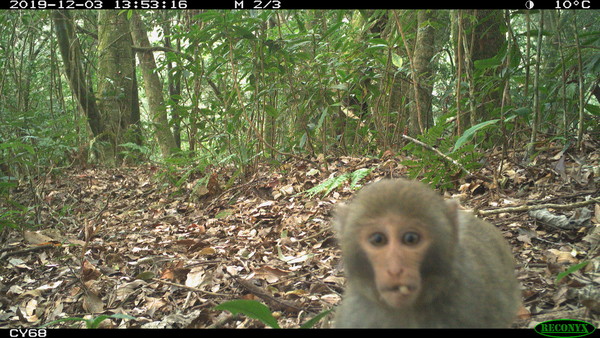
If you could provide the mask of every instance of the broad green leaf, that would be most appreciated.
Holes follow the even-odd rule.
[[[82,321],[86,322],[86,328],[98,328],[101,322],[109,318],[125,319],[129,319],[133,320],[137,318],[124,314],[116,313],[118,314],[106,315],[100,315],[96,317],[90,319],[86,319],[77,317],[72,317],[59,319],[42,325],[40,327],[50,326],[54,324],[62,322],[77,321]]]
[[[300,328],[311,328],[319,321],[324,317],[329,314],[332,310],[327,310],[322,312],[317,315],[300,326]]]
[[[493,119],[495,120],[491,120],[480,123],[474,126],[473,126],[464,132],[462,136],[458,139],[457,140],[453,148],[453,152],[460,148],[460,147],[471,139],[479,130],[483,129],[488,126],[496,123],[500,120],[498,119]]]
[[[593,115],[598,116],[600,116],[600,107],[592,104],[586,104],[585,107],[586,110]]]
[[[257,38],[256,37],[250,30],[245,27],[239,26],[233,26],[232,28],[236,35],[244,38],[253,40]]]
[[[388,46],[388,41],[384,39],[380,38],[375,38],[368,40],[368,42],[371,45],[383,45]]]
[[[328,30],[323,34],[323,38],[325,38],[327,37],[334,32],[338,32],[339,28],[344,23],[340,21],[340,22],[335,23],[335,24],[328,28]]]
[[[365,51],[365,52],[369,52],[383,49],[388,48],[388,46],[383,44],[375,44],[377,45],[372,45],[366,48]]]
[[[41,325],[40,328],[53,325],[57,323],[63,322],[74,321],[87,321],[87,320],[82,318],[76,317],[71,317],[67,318],[63,318]]]
[[[36,153],[34,149],[31,145],[27,144],[17,141],[14,141],[10,142],[0,143],[0,150],[3,149],[12,149],[16,151],[20,151],[22,149],[26,150],[28,153],[32,154]]]
[[[392,62],[394,65],[395,66],[400,69],[403,65],[403,60],[398,54],[394,53],[392,55]]]
[[[521,107],[514,110],[515,114],[519,115],[520,116],[526,116],[531,114],[532,113],[532,109],[528,107]]]
[[[269,326],[273,328],[280,328],[276,320],[267,306],[257,301],[251,300],[232,300],[221,304],[215,307],[216,310],[225,310],[230,312],[235,315],[241,313],[251,318],[259,320]]]
[[[556,278],[555,283],[557,283],[561,280],[568,275],[585,267],[590,261],[585,261],[578,264],[574,265],[570,267],[565,271],[561,273],[558,274]]]
[[[484,69],[496,67],[501,65],[501,61],[495,58],[488,58],[490,59],[476,60],[474,63],[474,67],[479,70]]]

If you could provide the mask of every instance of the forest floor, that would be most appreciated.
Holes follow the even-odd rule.
[[[20,188],[12,197],[24,204],[37,206],[32,210],[38,227],[23,231],[3,231],[0,255],[0,327],[36,327],[61,318],[82,319],[103,319],[99,315],[127,314],[135,319],[109,318],[101,322],[100,327],[138,328],[202,328],[207,327],[248,328],[265,327],[262,322],[243,316],[213,309],[219,304],[234,299],[258,299],[271,309],[282,327],[297,327],[322,311],[333,308],[341,299],[344,283],[339,249],[330,225],[332,208],[355,193],[348,182],[326,195],[309,196],[304,192],[330,178],[362,168],[375,168],[360,184],[367,183],[383,177],[403,177],[407,174],[401,158],[387,155],[380,159],[353,158],[315,159],[313,163],[292,161],[276,167],[260,167],[242,183],[227,184],[235,171],[231,168],[212,168],[210,172],[188,175],[151,166],[124,168],[79,168],[40,180],[31,188]],[[475,212],[498,227],[512,247],[522,288],[524,306],[514,327],[529,327],[546,320],[563,318],[584,320],[600,326],[600,298],[600,203],[581,203],[600,196],[600,144],[589,141],[583,155],[551,145],[538,153],[533,163],[522,165],[515,154],[508,154],[499,176],[501,151],[486,153],[486,164],[471,178],[461,180],[444,196],[458,199],[463,207]],[[545,220],[537,220],[523,208],[550,203]],[[585,261],[591,261],[586,267],[573,272],[557,283],[558,273]],[[51,327],[85,327],[82,321],[55,322]],[[570,220],[567,224],[553,221],[564,216]],[[316,327],[329,327],[328,317]],[[200,177],[211,177],[206,184]]]

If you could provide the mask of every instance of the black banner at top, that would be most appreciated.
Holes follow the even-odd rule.
[[[595,2],[600,0],[511,0],[471,1],[467,2],[433,1],[347,1],[337,0],[333,1],[313,0],[167,0],[4,0],[2,9],[110,9],[125,10],[190,9],[272,10],[293,9],[514,9],[532,10],[541,9],[574,9],[587,10],[596,9]]]

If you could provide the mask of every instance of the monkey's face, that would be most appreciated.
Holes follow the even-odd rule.
[[[432,239],[426,227],[418,221],[392,214],[370,220],[360,227],[358,238],[360,248],[365,254],[372,267],[375,288],[381,302],[393,308],[404,308],[413,305],[418,298],[422,290],[421,265],[431,244]]]

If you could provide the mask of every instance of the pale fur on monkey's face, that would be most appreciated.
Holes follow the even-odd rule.
[[[417,220],[406,218],[400,215],[392,213],[372,220],[362,225],[358,235],[361,248],[365,253],[373,269],[376,289],[379,297],[379,301],[393,308],[404,308],[413,305],[422,290],[421,265],[432,240],[426,227]]]

